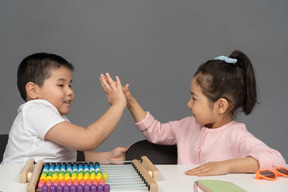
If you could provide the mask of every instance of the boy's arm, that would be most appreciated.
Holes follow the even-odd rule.
[[[104,91],[111,106],[109,108],[100,118],[86,128],[67,122],[62,122],[58,124],[51,128],[45,136],[45,139],[49,140],[61,145],[79,150],[85,151],[89,150],[93,150],[100,146],[107,138],[112,132],[116,126],[120,119],[126,106],[127,101],[123,92],[121,83],[119,78],[116,76],[116,84],[113,83],[111,77],[108,75],[108,79],[100,78],[101,83],[104,89]]]
[[[255,158],[249,156],[245,158],[226,160],[227,161],[213,162],[206,163],[195,168],[187,171],[185,173],[186,175],[207,176],[218,175],[222,175],[230,173],[255,173],[259,168],[259,163]]]
[[[124,93],[126,97],[127,101],[127,108],[128,108],[136,123],[142,120],[146,117],[147,113],[146,112],[140,105],[136,99],[132,96],[130,91],[129,88],[129,84],[126,84],[124,88]]]
[[[125,161],[125,159],[126,153],[129,147],[118,147],[108,152],[102,152],[88,151],[84,151],[85,157],[85,161]]]

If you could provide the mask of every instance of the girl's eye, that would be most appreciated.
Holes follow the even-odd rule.
[[[57,85],[60,87],[61,87],[65,86],[62,84]]]

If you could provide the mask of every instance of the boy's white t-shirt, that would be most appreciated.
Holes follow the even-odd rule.
[[[33,157],[36,162],[42,160],[45,162],[59,162],[76,161],[77,151],[44,139],[47,132],[57,124],[64,121],[69,121],[65,116],[61,115],[58,111],[52,104],[45,100],[38,99],[29,101],[21,105],[18,110],[18,113],[14,121],[9,134],[8,144],[7,144],[2,163],[7,164],[24,164],[29,158]]]

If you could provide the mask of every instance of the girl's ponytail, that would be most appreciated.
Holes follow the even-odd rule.
[[[240,51],[236,50],[231,53],[230,58],[233,58],[237,59],[237,63],[235,63],[236,68],[238,68],[242,71],[240,74],[244,75],[243,80],[244,80],[245,88],[245,95],[243,99],[243,103],[241,107],[242,107],[243,112],[247,115],[251,113],[254,107],[257,102],[257,98],[256,81],[253,67],[249,58],[243,53]]]

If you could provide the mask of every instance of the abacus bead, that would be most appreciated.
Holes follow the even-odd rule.
[[[42,190],[42,192],[48,192],[48,186],[47,185],[43,185]]]
[[[107,173],[103,173],[103,177],[104,179],[108,179],[108,174]]]
[[[48,192],[56,192],[57,187],[53,184],[50,186],[50,191]]]
[[[60,182],[59,179],[54,179],[53,184],[56,186],[58,186]]]
[[[47,180],[46,183],[46,184],[48,187],[49,189],[52,184],[52,181],[51,180]]]
[[[104,188],[103,190],[103,185],[99,184],[97,187],[97,192],[103,192]]]
[[[92,184],[92,182],[90,178],[89,177],[86,181],[86,185],[87,183],[90,187]]]
[[[76,185],[72,184],[70,187],[70,192],[77,192],[77,188]]]
[[[66,182],[67,185],[71,186],[72,184],[72,179],[68,179]]]
[[[110,185],[109,184],[105,184],[104,187],[104,192],[110,192]]]
[[[84,192],[83,189],[84,189],[82,185],[79,184],[77,187],[77,192]]]
[[[57,191],[55,192],[62,192],[63,191],[63,187],[60,185],[57,186]]]
[[[85,180],[86,179],[82,178],[79,183],[80,184],[84,186],[85,184]]]
[[[41,179],[38,183],[38,188],[41,189],[42,189],[42,188],[45,183],[45,181]]]
[[[105,182],[106,181],[102,178],[99,179],[99,184],[103,185],[104,187]]]
[[[84,187],[84,192],[90,192],[90,186],[87,184],[85,184]]]
[[[66,184],[65,186],[64,184],[63,191],[64,192],[69,192],[70,191],[70,187]]]
[[[92,184],[91,187],[90,191],[91,189],[91,192],[97,192],[97,186],[94,184]]]
[[[92,182],[92,184],[95,184],[97,186],[98,185],[98,181],[95,177]]]

